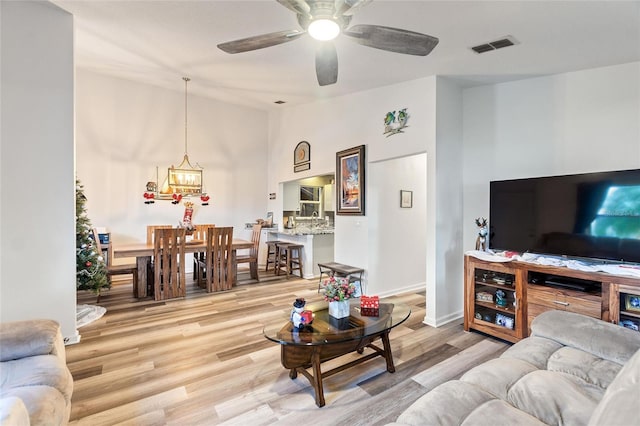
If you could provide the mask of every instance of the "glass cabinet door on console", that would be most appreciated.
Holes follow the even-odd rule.
[[[466,287],[465,292],[465,330],[474,329],[508,341],[514,342],[523,338],[523,327],[524,321],[522,303],[522,280],[517,280],[518,270],[512,269],[501,263],[493,263],[471,258],[467,256],[465,262]]]
[[[640,286],[621,285],[613,284],[612,294],[613,293],[611,310],[612,322],[635,331],[640,331]]]

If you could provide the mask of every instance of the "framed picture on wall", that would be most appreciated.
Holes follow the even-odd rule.
[[[403,208],[412,208],[412,191],[404,190],[400,190],[400,207]]]
[[[341,151],[336,154],[336,214],[341,215],[365,215],[365,145],[355,147]]]

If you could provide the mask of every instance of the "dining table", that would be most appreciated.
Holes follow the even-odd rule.
[[[113,258],[136,258],[138,281],[138,285],[136,297],[141,298],[147,297],[147,270],[154,252],[154,245],[145,243],[128,243],[124,244],[113,244]],[[236,270],[237,268],[236,255],[237,250],[245,249],[249,249],[253,247],[253,243],[248,240],[234,238],[232,242],[232,272],[233,274],[232,281],[235,285],[236,279]],[[206,252],[206,241],[192,240],[185,243],[185,253],[195,253]]]

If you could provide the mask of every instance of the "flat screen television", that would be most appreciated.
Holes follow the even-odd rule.
[[[490,182],[489,247],[495,251],[507,250],[608,261],[640,263],[640,169],[495,181]]]

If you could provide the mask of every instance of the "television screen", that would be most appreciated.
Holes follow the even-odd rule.
[[[498,181],[490,181],[490,194],[489,247],[494,250],[507,250],[585,258],[640,263],[640,169]]]

